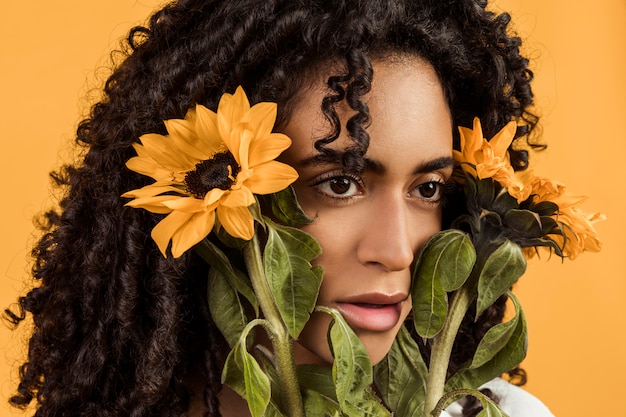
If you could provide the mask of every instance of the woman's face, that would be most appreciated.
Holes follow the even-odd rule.
[[[452,169],[452,133],[451,118],[439,80],[431,66],[420,58],[406,57],[402,59],[373,62],[374,76],[371,92],[365,96],[372,122],[367,129],[372,140],[366,154],[366,168],[360,176],[347,172],[339,162],[321,162],[316,159],[315,140],[327,135],[329,127],[319,109],[323,97],[327,94],[323,76],[311,89],[303,93],[283,131],[294,141],[281,159],[296,168],[300,176],[294,186],[299,201],[306,213],[316,221],[303,228],[317,239],[322,248],[322,254],[315,262],[323,267],[325,272],[317,304],[338,309],[364,344],[372,363],[377,363],[385,356],[411,308],[410,294],[411,270],[416,254],[430,236],[441,229],[441,200],[444,183],[449,179]],[[332,363],[332,356],[326,341],[330,316],[315,312],[295,345],[297,363]],[[345,123],[355,112],[341,105],[337,110],[342,122],[342,135],[330,147],[340,151],[353,143],[345,134]]]

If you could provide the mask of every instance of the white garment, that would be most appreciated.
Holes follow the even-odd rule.
[[[491,390],[498,400],[499,407],[510,417],[555,417],[541,401],[521,388],[510,383],[500,378],[496,378],[479,388],[487,388]],[[450,405],[441,415],[441,417],[462,417],[462,408],[461,403],[457,402]]]

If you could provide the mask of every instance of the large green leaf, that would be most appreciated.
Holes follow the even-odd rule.
[[[509,291],[508,295],[513,302],[515,309],[515,316],[506,322],[500,323],[488,330],[481,340],[478,346],[471,363],[470,368],[477,368],[485,364],[490,360],[501,350],[506,346],[516,329],[521,316],[521,306],[517,298]]]
[[[512,210],[518,209],[519,206],[516,199],[509,194],[509,193],[503,188],[498,191],[496,196],[491,206],[491,210],[495,211],[501,215],[508,212]]]
[[[213,268],[220,272],[230,285],[233,288],[239,293],[244,296],[253,308],[258,317],[258,302],[253,290],[250,282],[246,275],[240,270],[232,265],[231,261],[221,249],[207,239],[204,239],[194,247],[197,253]]]
[[[245,327],[251,319],[247,314],[247,310],[239,293],[234,289],[225,275],[220,272],[217,268],[211,268],[209,272],[208,293],[208,303],[211,316],[217,327],[224,336],[231,347],[233,347],[240,337]]]
[[[499,376],[517,366],[524,358],[526,354],[527,344],[527,327],[525,317],[520,305],[518,312],[519,316],[516,327],[508,339],[506,345],[502,348],[485,363],[482,365],[474,368],[464,367],[455,373],[446,383],[446,391],[464,388],[476,388],[496,377]]]
[[[336,401],[313,389],[304,389],[302,393],[303,397],[305,412],[306,416],[342,417],[341,409]]]
[[[383,360],[374,367],[374,383],[384,401],[396,415],[406,417],[420,417],[423,412],[425,397],[425,390],[428,372],[427,367],[416,343],[403,325],[389,352]]]
[[[364,392],[372,383],[373,377],[372,366],[363,344],[338,311],[330,308],[319,306],[318,310],[331,315],[333,319],[329,331],[329,337],[334,358],[332,369],[332,373],[337,399],[342,409],[347,403],[357,404],[363,400]]]
[[[321,254],[321,248],[312,236],[298,229],[277,224],[266,218],[268,237],[264,252],[263,262],[267,280],[282,318],[291,336],[297,338],[308,320],[315,306],[322,279],[322,269],[317,266],[313,268],[310,261]]]
[[[270,381],[271,393],[270,401],[265,412],[264,417],[287,417],[287,415],[282,408],[282,397],[280,379],[277,369],[275,367],[275,358],[272,352],[264,346],[260,345],[255,345],[255,357],[261,366]]]
[[[491,305],[514,284],[525,271],[526,267],[526,260],[519,245],[507,239],[505,239],[499,247],[489,255],[480,273],[478,283],[478,292],[476,318],[486,309]]]
[[[347,417],[391,417],[392,415],[382,404],[379,399],[369,386],[363,392],[363,398],[354,403],[349,401],[345,403],[342,408],[343,415]]]
[[[491,178],[487,178],[476,181],[476,198],[478,202],[480,208],[485,209],[492,211],[493,202],[501,188],[500,184]]]
[[[332,370],[329,366],[324,366],[311,364],[297,365],[297,375],[300,386],[304,389],[314,390],[326,397],[337,403],[335,388],[333,380]]]
[[[447,292],[455,290],[462,286],[467,279],[475,262],[476,254],[470,239],[463,231],[451,229],[436,233],[426,244],[419,257],[413,274],[412,293],[414,324],[419,335],[425,338],[433,337],[442,329],[447,313]]]
[[[539,214],[529,210],[510,209],[512,210],[507,211],[503,219],[503,223],[514,232],[511,236],[526,238],[542,237],[542,223]]]
[[[262,203],[268,206],[275,219],[285,224],[296,227],[310,224],[313,220],[306,215],[299,204],[292,186],[289,186],[283,190],[272,194],[258,196]]]
[[[264,372],[257,361],[247,350],[247,337],[250,331],[256,326],[264,323],[264,321],[256,319],[249,323],[244,330],[240,338],[227,357],[223,370],[222,377],[222,382],[230,387],[247,401],[252,417],[262,417],[266,410],[270,401],[271,393],[271,387],[269,378]]]

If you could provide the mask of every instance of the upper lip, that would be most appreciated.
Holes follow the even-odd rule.
[[[350,296],[339,300],[339,303],[354,304],[362,304],[385,305],[389,305],[396,304],[400,303],[404,301],[408,298],[408,294],[402,292],[391,294],[387,294],[374,292],[372,293],[366,293]]]

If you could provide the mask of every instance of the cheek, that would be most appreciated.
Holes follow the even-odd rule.
[[[412,239],[415,241],[415,253],[419,252],[431,237],[442,229],[442,212],[440,208],[431,212],[423,213],[415,213],[408,227],[414,232]]]

